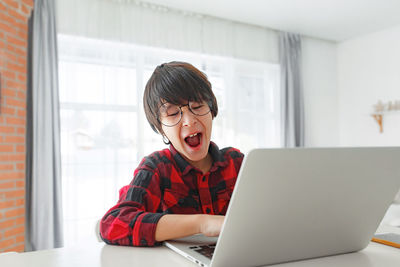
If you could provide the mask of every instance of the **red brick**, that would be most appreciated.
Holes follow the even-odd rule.
[[[9,237],[14,236],[18,234],[24,233],[25,229],[25,227],[23,226],[19,226],[21,227],[18,227],[8,230],[4,232],[4,237]]]
[[[27,111],[23,110],[18,109],[17,115],[21,117],[25,117],[26,116],[26,112]]]
[[[20,38],[20,39],[27,40],[28,33],[23,29],[19,29],[21,30],[17,31],[16,36]]]
[[[20,225],[25,223],[25,217],[24,216],[16,218],[16,225]]]
[[[14,238],[16,238],[16,242],[19,243],[24,242],[24,235],[19,235]]]
[[[20,134],[25,134],[26,130],[24,129],[26,128],[20,127],[17,128],[17,133]],[[22,110],[18,110],[18,116],[20,116],[20,111]],[[25,110],[24,113],[26,113]]]
[[[13,170],[14,168],[13,164],[0,164],[0,169],[1,171],[8,170]]]
[[[21,91],[18,91],[17,95],[19,97],[17,98],[24,99],[25,101],[26,97],[26,93]]]
[[[14,49],[15,53],[18,54],[18,55],[26,58],[27,56],[26,52],[26,48],[24,47],[20,48],[22,47],[18,47]],[[24,74],[27,72],[21,72]]]
[[[15,132],[15,128],[14,127],[6,126],[0,126],[0,133],[13,133]]]
[[[25,125],[25,119],[15,118],[8,117],[7,119],[6,117],[6,123],[9,124],[21,125]]]
[[[16,62],[22,66],[26,66],[26,62],[27,62],[26,58],[22,57],[18,57],[16,61]]]
[[[27,16],[23,15],[18,12],[11,9],[10,9],[8,13],[13,17],[22,22],[26,22],[27,20]]]
[[[26,205],[25,204],[25,199],[23,198],[19,199],[16,199],[15,202],[15,206],[18,207]],[[22,218],[23,220],[23,217]]]
[[[25,95],[27,90],[26,83],[21,83],[24,84],[24,87],[21,88],[17,91],[19,92],[23,92]],[[18,96],[18,93],[17,94]]]
[[[15,244],[15,239],[13,238],[9,239],[3,241],[0,241],[0,250],[11,246],[11,245]]]
[[[5,249],[4,252],[24,252],[24,244],[16,244],[16,245]]]
[[[15,136],[6,136],[4,142],[7,143],[25,143],[25,137]]]
[[[8,70],[4,70],[3,72],[2,70],[2,77],[7,78],[11,80],[15,80],[16,78],[16,76],[15,72],[9,71]]]
[[[8,81],[7,80],[6,85],[9,88],[18,89],[22,89],[26,87],[26,84],[24,83],[12,81]]]
[[[18,80],[21,82],[26,83],[26,74],[19,74],[18,76]]]
[[[18,1],[12,0],[3,0],[3,2],[7,5],[5,6],[13,7],[11,8],[17,9],[19,8],[19,4]]]
[[[13,152],[14,150],[13,146],[11,145],[0,145],[0,152]]]
[[[0,0],[0,69],[2,78],[2,86],[0,109],[0,220],[0,251],[24,251],[25,197],[25,153],[19,153],[16,151],[25,151],[26,115],[27,49],[28,28],[27,21],[33,6],[33,0]],[[10,152],[10,146],[14,149]],[[14,221],[16,224],[12,225]]]
[[[28,31],[28,27],[26,23],[19,23],[17,20],[14,24],[13,22],[13,26],[16,31],[14,35],[18,35],[17,34],[18,31],[22,31],[26,32]]]
[[[8,52],[4,52],[4,59],[11,62],[16,62],[17,60],[17,56],[13,54]]]
[[[13,207],[15,205],[14,201],[0,201],[0,209],[4,209]],[[1,224],[0,222],[0,229],[2,229]]]
[[[8,161],[13,161],[11,162],[20,161],[25,161],[25,154],[21,153],[23,154],[14,154],[4,155],[0,155],[0,160],[1,162]],[[0,178],[1,180],[1,175],[3,174],[0,174]]]
[[[0,10],[6,10],[6,9],[5,5],[1,2],[0,3]]]
[[[29,8],[25,5],[27,4],[21,4],[21,10],[24,14],[25,16],[29,17],[31,10],[31,8]]]
[[[25,181],[16,181],[15,184],[16,188],[24,188],[25,186]]]
[[[16,29],[4,23],[0,22],[0,30],[2,30],[7,33],[14,35],[17,33]]]
[[[11,15],[4,12],[0,12],[0,21],[5,22],[3,23],[7,23],[11,25],[15,23],[15,20],[13,16],[9,16]]]
[[[25,152],[25,145],[17,145],[16,147],[16,151],[19,152]]]
[[[9,228],[15,225],[16,221],[15,219],[10,219],[12,220],[8,220],[1,222],[0,223],[0,229],[4,229]]]
[[[15,187],[15,183],[13,182],[6,182],[4,183],[0,183],[0,189],[14,189]]]
[[[17,170],[25,170],[25,163],[16,163]]]
[[[6,49],[7,50],[13,52],[17,51],[16,50],[16,47],[15,46],[8,43],[5,44],[7,44]]]
[[[23,208],[18,208],[20,209],[15,209],[8,211],[5,212],[5,217],[8,218],[19,216],[24,214],[25,213],[25,209]]]
[[[15,108],[5,107],[6,106],[0,108],[1,110],[1,114],[11,115],[15,115]]]
[[[8,96],[15,97],[16,95],[16,91],[14,90],[9,89],[5,88],[2,90],[2,95],[4,96]]]
[[[0,180],[19,179],[25,178],[25,176],[24,172],[3,172],[5,173],[0,173]]]
[[[21,73],[26,73],[27,70],[25,66],[20,66],[20,65],[9,62],[7,62],[6,67],[11,70],[14,71]]]
[[[32,7],[34,6],[33,0],[23,0],[21,1],[27,5],[27,6]]]

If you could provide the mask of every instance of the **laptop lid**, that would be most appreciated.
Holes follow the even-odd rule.
[[[400,148],[376,148],[306,148],[284,149],[257,149],[250,151],[244,159],[221,233],[211,263],[212,267],[227,266],[257,266],[344,253],[361,250],[367,246],[400,186]]]

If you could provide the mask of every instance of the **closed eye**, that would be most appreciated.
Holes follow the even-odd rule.
[[[203,107],[205,105],[201,105],[197,106],[193,106],[190,108],[197,110],[195,109],[199,109]]]
[[[178,112],[174,112],[176,113],[168,114],[167,116],[171,117],[176,116],[180,113]]]

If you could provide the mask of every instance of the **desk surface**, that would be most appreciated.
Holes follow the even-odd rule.
[[[171,250],[165,247],[144,248],[132,247],[110,246],[103,243],[91,243],[81,247],[75,247],[55,249],[24,253],[6,254],[0,255],[0,263],[1,267],[22,267],[29,266],[52,267],[76,267],[80,266],[91,267],[111,267],[134,266],[197,266]],[[303,266],[332,266],[371,267],[375,266],[396,267],[400,266],[400,249],[395,248],[371,242],[366,249],[359,252],[295,262],[275,265],[280,267]],[[379,233],[389,230],[400,233],[400,228],[394,229],[386,227],[380,227]]]

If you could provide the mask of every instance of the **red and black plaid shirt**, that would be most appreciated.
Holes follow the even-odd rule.
[[[133,246],[152,246],[160,244],[155,241],[155,231],[158,220],[165,214],[212,214],[225,215],[243,158],[243,154],[235,148],[225,148],[221,150],[211,141],[209,149],[213,159],[213,164],[208,173],[204,174],[198,169],[189,164],[175,149],[172,145],[167,149],[155,152],[144,158],[134,173],[134,178],[130,184],[120,189],[118,203],[105,214],[100,223],[100,233],[103,240],[109,244]]]

